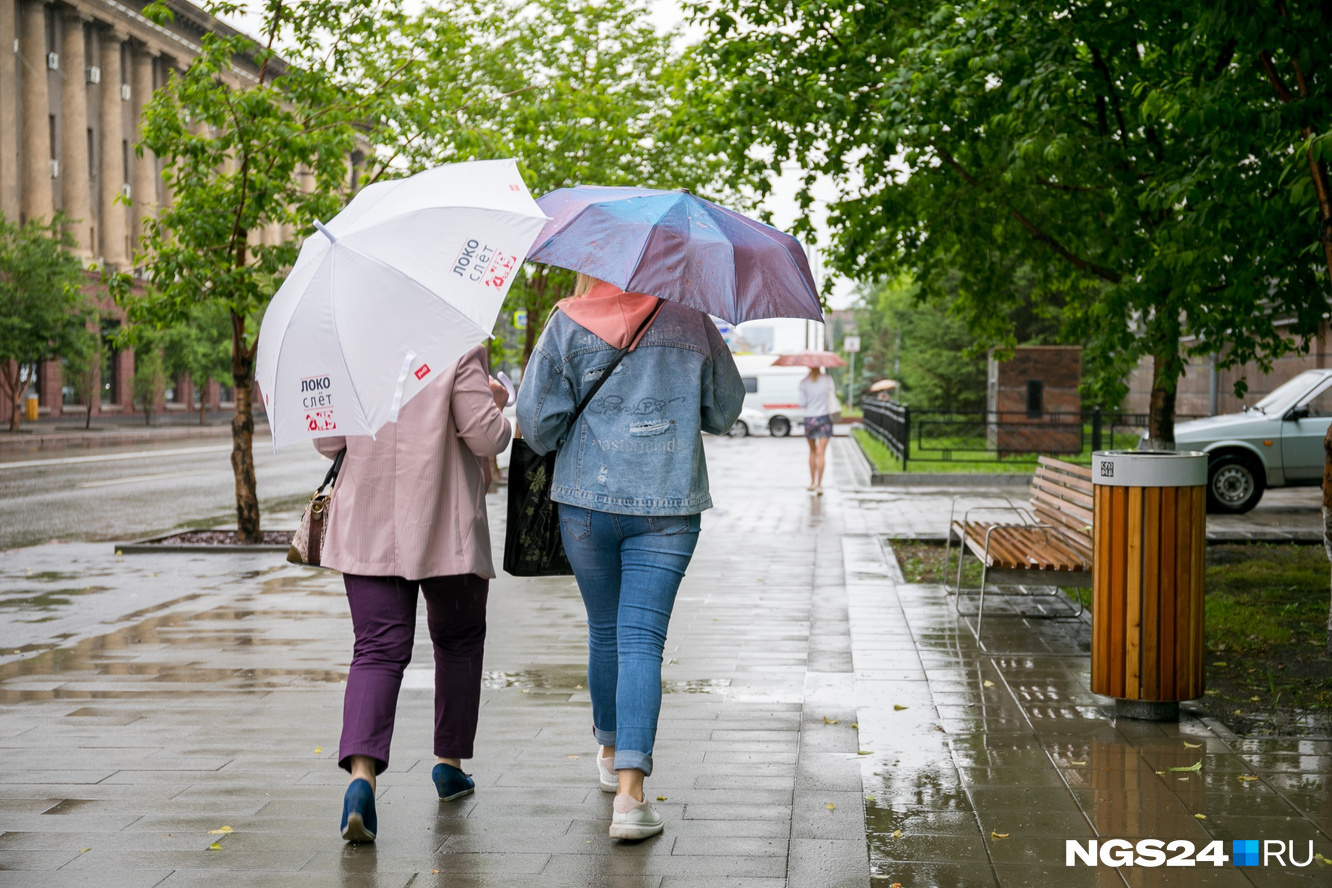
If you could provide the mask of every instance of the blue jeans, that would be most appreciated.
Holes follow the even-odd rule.
[[[585,604],[589,630],[588,684],[593,706],[594,736],[600,745],[615,747],[615,768],[652,772],[652,755],[661,703],[661,669],[664,644],[677,590],[698,542],[700,515],[643,517],[601,512],[560,503],[559,508],[563,543]]]

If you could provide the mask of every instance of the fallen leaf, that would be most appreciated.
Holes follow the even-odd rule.
[[[431,873],[434,874],[438,874],[440,871],[437,869],[433,869],[432,867]]]
[[[584,687],[580,684],[575,685],[575,689],[581,690]]]
[[[575,761],[579,760],[580,756],[576,754],[566,755],[566,759],[571,761]]]
[[[828,725],[834,725],[838,723],[838,719],[831,719],[824,715],[823,719],[824,723]]]
[[[212,834],[229,834],[233,832],[232,826],[224,825],[218,829],[208,831]]]
[[[1262,697],[1254,695],[1250,697],[1250,702],[1261,702]]]
[[[834,810],[835,808],[835,804],[830,802],[825,805],[826,809],[830,810]]]
[[[1228,663],[1223,661],[1217,661],[1212,664],[1213,666],[1218,667],[1224,667],[1228,666]]]
[[[901,829],[898,829],[893,832],[893,838],[900,838],[904,835]]]
[[[209,845],[210,850],[221,850],[221,845],[216,842]]]
[[[1069,764],[1076,766],[1083,766],[1087,765],[1087,761],[1070,761]]]
[[[1205,814],[1197,813],[1193,816],[1197,819],[1203,820],[1207,819]]]
[[[1001,833],[992,830],[991,835],[994,839],[1004,839],[1010,837],[1010,834],[1006,833]]]
[[[1200,773],[1202,761],[1200,760],[1192,766],[1183,767],[1185,766],[1168,767],[1169,772],[1187,772]]]
[[[1190,778],[1187,776],[1177,777],[1177,781],[1188,781]]]
[[[663,802],[667,800],[667,797],[663,796],[657,796],[655,800]]]
[[[81,848],[83,849],[79,849],[79,853],[85,853],[91,850],[91,848]]]
[[[124,554],[121,550],[117,549],[116,551],[115,549],[115,556],[120,556]]]
[[[1202,748],[1202,744],[1192,744],[1184,740],[1183,743],[1184,747],[1194,749]]]
[[[322,752],[322,746],[319,746],[314,749],[314,754],[321,754]]]
[[[983,687],[990,688],[994,687],[994,683],[989,679],[983,681]]]
[[[893,709],[896,711],[900,711],[905,710],[909,707],[899,704],[894,704]]]
[[[1155,771],[1155,775],[1162,776],[1167,772],[1163,771]]]
[[[865,797],[865,801],[870,802],[874,802],[876,798],[872,795],[868,795]]]
[[[1315,858],[1322,864],[1332,864],[1332,860],[1326,857],[1320,852],[1315,854]]]
[[[854,729],[858,729],[858,723],[853,723],[849,726]]]
[[[890,885],[890,888],[903,888],[902,884],[899,882],[895,882]]]
[[[872,751],[864,750],[859,750],[857,754],[861,756],[870,755],[872,754]]]
[[[1260,779],[1260,777],[1255,775],[1240,775],[1238,778],[1239,781],[1244,782],[1255,781]]]

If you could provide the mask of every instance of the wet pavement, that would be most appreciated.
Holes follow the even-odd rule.
[[[431,675],[424,619],[400,703],[392,763],[378,783],[380,838],[373,846],[346,846],[335,832],[345,778],[334,763],[351,631],[338,576],[283,563],[280,554],[119,556],[105,543],[54,544],[0,553],[0,745],[9,766],[0,777],[0,886],[134,885],[545,886],[915,886],[1327,884],[1331,867],[1066,868],[1066,839],[1292,840],[1332,859],[1332,742],[1244,741],[1191,714],[1176,726],[1114,720],[1088,689],[1086,623],[987,614],[983,649],[939,586],[903,584],[885,540],[897,527],[931,522],[942,495],[916,491],[891,517],[859,484],[848,440],[834,441],[828,493],[816,498],[803,490],[805,445],[797,439],[708,440],[715,500],[672,620],[663,673],[667,693],[649,790],[666,820],[665,835],[633,845],[606,837],[611,797],[598,791],[584,674],[585,628],[577,593],[568,579],[496,579],[491,588],[485,682],[473,797],[441,805],[430,782]],[[492,531],[502,539],[501,500],[492,496]]]

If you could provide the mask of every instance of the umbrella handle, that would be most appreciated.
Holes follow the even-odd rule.
[[[506,406],[511,406],[515,403],[516,397],[516,393],[511,380],[504,371],[498,371],[496,378],[505,387],[507,394],[507,399]]]
[[[313,220],[314,227],[328,239],[332,243],[336,243],[338,239],[332,232],[328,230],[324,224],[317,220]]]

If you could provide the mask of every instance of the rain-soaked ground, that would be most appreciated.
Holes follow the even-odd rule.
[[[344,777],[335,764],[350,629],[338,576],[284,563],[281,554],[116,556],[108,544],[52,544],[0,554],[0,746],[8,766],[0,777],[0,886],[132,885],[549,886],[776,886],[1241,885],[1329,884],[1329,865],[1177,868],[1066,866],[1066,840],[1185,841],[1201,851],[1213,839],[1282,840],[1332,859],[1332,742],[1237,741],[1192,716],[1173,726],[1115,720],[1087,689],[1087,631],[1082,620],[1000,616],[988,600],[982,647],[939,587],[903,584],[883,538],[891,526],[934,523],[944,496],[928,490],[892,499],[861,489],[846,440],[834,442],[831,489],[820,499],[803,490],[803,441],[710,439],[707,452],[717,508],[705,515],[700,548],[679,596],[666,651],[663,717],[648,790],[666,819],[665,835],[639,844],[616,844],[605,836],[611,798],[597,789],[585,678],[585,630],[576,591],[567,579],[493,581],[474,796],[440,805],[429,780],[431,684],[424,620],[402,694],[391,766],[379,781],[380,838],[374,846],[346,847],[336,833]],[[492,532],[501,539],[501,502],[492,496]]]

